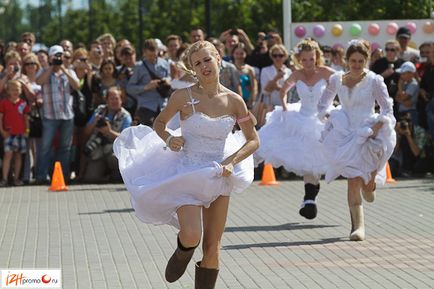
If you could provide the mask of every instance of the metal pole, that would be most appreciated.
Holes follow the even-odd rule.
[[[291,43],[292,17],[291,4],[291,0],[283,0],[283,29],[284,43],[287,49],[290,50],[291,48]]]
[[[62,0],[58,0],[57,2],[58,10],[59,26],[59,32],[60,40],[64,39],[63,38],[63,28],[62,11]]]
[[[94,24],[93,26],[94,19],[93,2],[93,0],[88,0],[88,4],[89,8],[88,13],[88,42],[91,43],[94,39]]]
[[[143,50],[143,45],[144,41],[143,37],[144,25],[144,20],[145,0],[139,0],[139,5],[138,9],[139,17],[139,29],[138,33],[139,37],[139,45],[140,55],[142,54]]]
[[[206,31],[207,35],[212,35],[211,30],[211,2],[210,0],[206,0],[205,3],[205,19]]]

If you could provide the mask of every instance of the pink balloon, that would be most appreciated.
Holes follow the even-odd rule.
[[[313,35],[314,33],[315,37],[318,37],[319,38],[324,36],[325,32],[325,27],[323,25],[317,24],[319,25],[315,25],[313,29]]]
[[[372,42],[371,45],[371,51],[375,51],[377,49],[381,47],[381,45],[380,44],[376,42]]]
[[[296,27],[294,31],[295,35],[299,38],[301,38],[305,36],[306,34],[306,30],[304,26],[300,25]]]
[[[413,22],[408,22],[406,25],[406,26],[410,31],[413,35],[416,31],[417,27],[415,23]]]
[[[395,22],[391,22],[387,25],[386,32],[390,35],[396,36],[395,35],[399,27],[398,26]]]
[[[335,43],[332,47],[334,49],[340,48],[344,48],[344,46],[343,45],[339,43]]]
[[[379,25],[375,23],[370,23],[368,27],[368,31],[370,35],[374,36],[378,35],[380,31],[380,27]]]

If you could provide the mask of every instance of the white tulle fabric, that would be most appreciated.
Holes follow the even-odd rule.
[[[288,105],[288,111],[283,111],[282,107],[278,106],[271,112],[267,114],[266,123],[258,132],[260,137],[261,145],[255,156],[257,160],[262,160],[276,167],[284,166],[286,170],[302,176],[306,174],[314,175],[318,177],[325,173],[326,165],[326,161],[322,149],[322,145],[319,141],[324,126],[317,116],[317,108],[319,99],[326,87],[327,83],[323,78],[313,86],[309,86],[300,80],[296,82],[296,86],[297,92],[300,98],[300,102]]]
[[[331,76],[327,88],[319,102],[318,108],[320,117],[324,117],[328,113],[330,115],[322,133],[321,141],[324,146],[324,150],[328,163],[325,178],[328,183],[341,175],[347,178],[362,177],[366,184],[371,178],[371,172],[379,171],[375,180],[377,184],[385,184],[385,166],[392,153],[396,143],[395,125],[396,121],[393,115],[393,102],[388,93],[382,77],[368,70],[364,79],[351,89],[342,84],[342,72],[338,72]],[[373,132],[371,128],[378,121],[385,123],[375,139],[370,137]],[[338,110],[329,111],[329,107],[337,93],[341,106]],[[374,112],[375,102],[380,106],[380,114]]]
[[[183,148],[179,153],[164,149],[165,144],[151,128],[142,125],[125,129],[114,143],[114,152],[119,161],[119,167],[125,184],[131,195],[131,202],[137,216],[143,222],[155,224],[170,224],[179,228],[176,211],[181,205],[195,205],[207,207],[220,195],[228,196],[233,192],[241,192],[250,185],[253,180],[253,157],[248,158],[236,165],[231,177],[221,177],[222,169],[221,162],[240,148],[245,142],[242,132],[235,134],[231,132],[235,122],[234,118],[230,116],[225,116],[213,118],[199,112],[194,112],[189,118],[180,121],[180,129],[170,132],[175,135],[182,135],[186,141]]]

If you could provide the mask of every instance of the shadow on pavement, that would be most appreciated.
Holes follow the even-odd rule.
[[[116,209],[106,210],[99,212],[92,212],[82,213],[78,213],[78,215],[95,215],[99,214],[116,213],[129,213],[134,212],[134,209],[132,208],[126,208],[124,209]]]
[[[343,242],[348,240],[349,239],[339,238],[326,238],[328,239],[324,239],[312,241],[303,241],[287,242],[283,242],[261,243],[245,244],[224,246],[223,245],[222,250],[236,250],[254,248],[258,248],[281,247],[291,247],[295,246],[312,245],[319,245],[339,242]]]
[[[287,223],[287,224],[268,226],[256,226],[234,227],[227,227],[224,232],[241,232],[262,231],[273,231],[294,230],[307,229],[324,228],[333,227],[337,227],[340,225],[319,225],[309,224],[291,223]]]

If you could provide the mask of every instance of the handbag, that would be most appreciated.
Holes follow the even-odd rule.
[[[32,105],[30,109],[29,118],[29,129],[30,129],[29,133],[29,137],[34,138],[38,138],[42,137],[42,117],[40,113],[39,107],[36,105]]]
[[[73,104],[74,120],[74,124],[77,126],[83,126],[87,123],[88,119],[88,116],[86,110],[86,100],[84,94],[79,90],[74,90],[71,94],[73,98]]]
[[[251,111],[252,113],[255,117],[257,121],[256,129],[257,128],[258,129],[264,125],[266,121],[266,114],[271,111],[273,110],[273,106],[271,103],[271,99],[270,95],[267,95],[263,93],[261,93],[258,100],[253,107]]]
[[[152,80],[160,80],[160,81],[156,89],[162,98],[169,98],[173,91],[172,90],[171,86],[167,81],[160,77],[155,74],[147,65],[143,59],[143,64],[149,73],[151,77]]]

